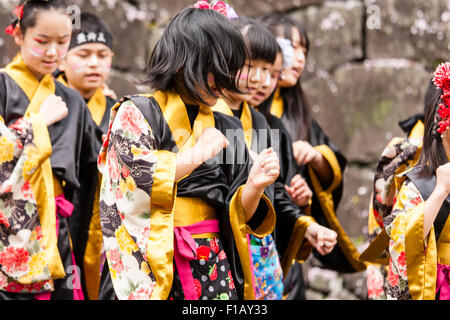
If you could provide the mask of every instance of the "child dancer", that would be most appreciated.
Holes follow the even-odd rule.
[[[78,278],[77,267],[73,257],[68,218],[73,211],[72,198],[82,182],[80,178],[86,174],[86,170],[92,169],[99,149],[95,135],[95,126],[80,95],[74,91],[53,80],[52,75],[60,61],[67,52],[71,35],[71,21],[66,12],[68,3],[62,0],[27,0],[16,10],[17,20],[6,29],[20,48],[20,52],[0,74],[1,133],[2,149],[0,184],[1,211],[0,226],[0,299],[84,299],[78,280],[72,283],[73,273]],[[90,171],[92,176],[97,171]]]
[[[105,95],[109,90],[105,87],[111,70],[112,60],[114,56],[113,48],[113,37],[107,25],[97,16],[93,14],[84,12],[80,16],[80,29],[74,31],[70,43],[69,50],[66,56],[62,61],[56,74],[57,79],[68,86],[78,91],[84,98],[95,123],[99,126],[103,133],[107,134],[110,114],[110,110],[117,100],[109,95]]]
[[[391,213],[383,218],[383,226],[389,237],[389,251],[390,255],[388,277],[388,283],[386,293],[388,299],[441,300],[450,300],[450,296],[448,272],[450,263],[450,257],[448,248],[450,243],[448,216],[450,209],[449,197],[450,189],[450,165],[448,161],[450,157],[449,113],[450,99],[450,63],[446,62],[438,66],[434,75],[433,82],[438,90],[432,93],[432,98],[425,107],[425,127],[422,146],[418,163],[411,169],[396,176],[396,180],[401,186]]]
[[[247,240],[248,233],[263,237],[272,232],[275,222],[272,204],[263,193],[265,188],[274,182],[279,173],[279,163],[276,154],[270,150],[263,151],[251,168],[240,122],[236,119],[211,111],[222,91],[239,92],[235,80],[237,73],[244,67],[246,54],[244,41],[226,17],[231,12],[222,1],[211,5],[203,1],[180,12],[168,25],[151,55],[148,82],[157,91],[151,95],[124,98],[112,111],[111,127],[99,158],[103,179],[100,202],[101,219],[108,264],[115,294],[120,299],[255,299],[251,281],[250,256]],[[228,129],[233,135],[225,137]]]
[[[248,150],[257,156],[267,146],[273,146],[281,160],[281,173],[275,184],[269,187],[273,196],[273,201],[277,215],[276,232],[263,238],[250,235],[249,240],[251,247],[255,278],[254,282],[256,298],[268,300],[283,299],[283,273],[286,274],[294,259],[303,262],[309,254],[312,244],[324,253],[330,252],[335,242],[336,233],[315,223],[313,218],[303,215],[298,207],[291,200],[285,189],[284,177],[289,169],[289,158],[284,157],[286,148],[285,139],[276,139],[278,131],[272,130],[263,115],[248,105],[247,101],[258,91],[262,84],[267,85],[272,77],[272,65],[277,56],[277,42],[269,30],[256,20],[243,17],[231,20],[243,35],[250,56],[246,66],[241,73],[238,82],[245,94],[231,93],[226,93],[223,99],[212,109],[235,116],[242,121]],[[323,244],[318,245],[318,238],[324,237]]]
[[[367,279],[368,299],[373,300],[386,299],[385,290],[385,285],[389,261],[388,248],[389,250],[389,237],[383,229],[383,217],[391,214],[395,200],[401,184],[396,184],[397,180],[395,177],[416,165],[419,160],[424,132],[424,111],[399,123],[399,126],[406,135],[403,137],[396,137],[392,138],[382,152],[377,164],[375,171],[373,183],[373,190],[369,204],[368,227],[369,239],[371,243],[367,249],[360,255],[360,259],[364,261],[371,262],[367,268]],[[429,105],[439,88],[430,80],[425,96],[424,103],[424,108]]]
[[[313,196],[309,210],[318,223],[334,230],[338,235],[338,244],[330,254],[323,256],[314,251],[315,256],[320,260],[324,267],[341,272],[352,272],[366,270],[366,264],[358,260],[359,253],[337,219],[336,211],[342,195],[343,185],[343,174],[346,164],[346,160],[336,147],[329,139],[312,116],[301,86],[301,78],[306,62],[306,58],[309,46],[307,34],[301,25],[287,15],[279,14],[273,14],[263,18],[263,22],[277,38],[282,48],[286,64],[283,69],[280,81],[274,95],[270,112],[281,119],[293,140],[293,148],[294,156],[298,164],[298,172],[313,189]],[[301,277],[301,268],[298,264],[291,268],[291,272],[296,273]],[[287,281],[291,281],[289,274]],[[299,285],[303,286],[300,279]],[[301,296],[303,290],[299,290]]]
[[[80,29],[74,30],[72,35],[68,52],[55,75],[60,82],[76,90],[81,94],[85,101],[94,121],[103,135],[107,133],[110,115],[110,111],[116,100],[105,94],[105,87],[111,68],[113,56],[113,37],[105,23],[96,15],[83,12],[80,16]],[[101,272],[106,258],[102,252],[102,234],[100,222],[99,204],[98,199],[101,176],[97,178],[91,176],[84,180],[89,183],[81,187],[79,202],[84,206],[77,206],[83,210],[76,210],[71,218],[71,230],[75,247],[75,258],[81,262],[82,282],[85,293],[92,301],[98,299]],[[100,146],[103,141],[99,141]]]

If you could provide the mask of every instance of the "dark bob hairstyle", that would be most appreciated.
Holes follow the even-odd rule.
[[[149,67],[146,83],[156,90],[167,91],[175,91],[178,84],[182,84],[190,98],[200,103],[205,103],[202,99],[202,92],[218,98],[208,83],[208,74],[213,74],[216,88],[222,97],[224,90],[241,94],[242,93],[238,88],[235,80],[240,70],[244,67],[247,57],[246,47],[242,36],[239,32],[225,16],[213,10],[207,9],[196,9],[192,7],[188,7],[175,16],[169,24],[154,49],[150,58]]]
[[[273,64],[276,58],[278,44],[274,36],[269,29],[260,22],[252,18],[240,17],[232,20],[232,24],[241,32],[248,49],[251,60],[262,60],[267,62]]]

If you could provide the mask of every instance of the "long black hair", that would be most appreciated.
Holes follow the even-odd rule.
[[[287,127],[295,128],[295,134],[291,133],[294,140],[309,140],[311,124],[311,110],[310,105],[303,91],[300,77],[295,85],[291,87],[280,88],[280,93],[284,103],[284,111],[286,114],[286,119],[291,124]],[[292,39],[292,28],[296,28],[299,32],[300,36],[300,45],[306,49],[306,57],[309,51],[309,39],[305,28],[297,21],[288,15],[281,13],[275,13],[261,17],[261,20],[276,37],[282,36],[288,39]]]
[[[437,132],[438,124],[438,107],[442,102],[441,95],[443,94],[443,90],[436,87],[432,81],[430,81],[425,98],[424,120],[425,124],[425,129],[424,133],[422,151],[418,162],[418,166],[421,166],[420,176],[427,177],[434,175],[438,167],[448,162],[448,159],[443,145],[441,135]]]
[[[242,35],[225,16],[213,10],[188,7],[175,16],[169,24],[154,49],[150,58],[149,67],[149,72],[146,79],[146,83],[156,90],[167,91],[177,90],[177,83],[181,82],[190,97],[199,103],[203,103],[199,89],[211,95],[217,96],[208,84],[208,74],[211,73],[214,77],[215,85],[219,93],[223,97],[223,91],[227,91],[242,94],[237,85],[235,80],[239,72],[244,66],[247,59],[247,51]]]

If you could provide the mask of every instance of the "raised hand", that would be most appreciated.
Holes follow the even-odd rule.
[[[317,251],[322,255],[326,255],[330,253],[333,249],[337,242],[337,234],[335,231],[320,225],[317,223],[312,223],[307,229],[305,235],[306,238]]]
[[[203,130],[201,135],[198,139],[194,147],[195,152],[201,155],[201,161],[202,163],[212,158],[213,158],[229,145],[229,141],[218,129],[214,128],[207,128]]]
[[[252,184],[255,189],[259,191],[263,191],[267,187],[276,181],[280,173],[280,169],[279,160],[277,155],[273,148],[269,148],[261,152],[256,158],[254,162],[250,171],[248,181]]]
[[[305,165],[312,162],[318,162],[322,159],[322,154],[318,151],[309,143],[305,141],[300,140],[293,142],[293,150],[294,156],[299,166],[300,165]]]
[[[39,114],[43,117],[45,121],[47,126],[49,126],[65,118],[68,114],[68,109],[66,104],[61,97],[54,95],[56,94],[50,94],[44,101],[40,107]]]
[[[312,191],[309,187],[306,181],[298,174],[293,177],[290,186],[285,186],[286,190],[295,204],[296,204],[300,207],[305,207],[309,202],[313,195]]]
[[[111,90],[105,82],[102,86],[102,90],[104,95],[109,97],[115,100],[119,99],[118,98],[115,92],[112,89]]]

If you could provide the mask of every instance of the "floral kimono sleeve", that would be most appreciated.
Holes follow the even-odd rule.
[[[51,274],[46,259],[46,240],[43,236],[42,230],[37,209],[37,203],[30,180],[32,176],[43,162],[51,156],[51,143],[45,123],[39,115],[33,114],[26,118],[20,118],[8,127],[4,124],[4,120],[0,117],[0,265],[1,269],[0,276],[0,289],[11,292],[22,292],[35,293],[52,290]]]
[[[387,292],[388,299],[412,299],[411,295],[410,288],[414,278],[420,276],[411,268],[424,258],[427,245],[423,241],[423,224],[424,202],[420,193],[415,185],[410,180],[406,180],[402,186],[399,192],[391,214],[384,219],[386,231],[390,238],[389,246],[390,260],[389,264]]]
[[[119,299],[150,299],[157,283],[155,273],[151,268],[151,259],[146,255],[149,251],[148,241],[153,232],[158,233],[159,229],[151,230],[151,221],[150,204],[158,190],[158,160],[164,158],[156,148],[156,143],[151,128],[138,108],[130,101],[125,101],[113,113],[111,119],[112,124],[99,158],[99,168],[103,175],[100,196],[100,213],[105,249],[111,277],[116,294]],[[166,189],[166,194],[171,192]]]

